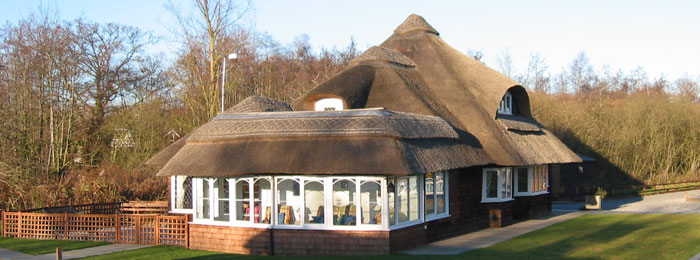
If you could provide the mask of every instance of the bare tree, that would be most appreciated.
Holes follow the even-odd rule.
[[[508,77],[514,77],[515,71],[515,67],[514,67],[510,51],[507,47],[501,50],[501,51],[497,56],[497,60],[498,64],[497,64],[499,71]]]
[[[574,92],[581,93],[588,93],[592,91],[595,84],[595,76],[593,68],[589,61],[588,57],[584,52],[580,52],[572,62],[569,66],[569,74],[568,79],[570,86],[574,88]]]
[[[154,43],[155,39],[149,34],[141,32],[138,28],[109,23],[104,25],[77,20],[76,27],[78,38],[78,44],[81,54],[80,66],[85,74],[83,90],[87,97],[84,101],[89,104],[90,116],[88,121],[87,136],[85,150],[90,157],[89,163],[95,163],[107,147],[109,140],[102,128],[111,103],[118,97],[123,98],[144,84],[140,84],[154,72],[143,68],[146,61],[142,50],[146,45]]]
[[[526,73],[523,78],[524,84],[532,89],[532,90],[546,93],[550,91],[550,78],[547,74],[548,66],[545,59],[538,53],[531,53]]]
[[[697,81],[691,79],[686,73],[684,76],[680,78],[675,81],[675,85],[677,93],[682,97],[686,98],[692,102],[700,102],[700,86]]]
[[[178,21],[179,27],[171,29],[183,45],[180,51],[179,70],[177,75],[181,76],[179,82],[183,88],[195,88],[185,92],[189,94],[188,102],[193,114],[198,115],[195,124],[205,122],[214,116],[220,106],[219,78],[221,69],[220,65],[223,58],[230,53],[236,51],[242,47],[241,42],[231,37],[239,27],[239,21],[245,17],[252,7],[250,1],[196,0],[194,4],[197,13],[188,13],[184,12],[172,2],[168,2],[165,7]]]
[[[470,58],[471,57],[477,61],[481,62],[481,63],[485,64],[484,60],[483,62],[484,54],[482,50],[467,49],[467,54]]]

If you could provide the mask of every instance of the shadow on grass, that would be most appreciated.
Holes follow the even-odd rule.
[[[458,256],[457,259],[584,259],[609,259],[611,255],[608,246],[610,242],[622,237],[637,230],[644,228],[644,225],[633,223],[621,219],[613,222],[605,221],[598,221],[574,220],[563,225],[555,224],[549,228],[537,231],[490,247],[467,252]]]

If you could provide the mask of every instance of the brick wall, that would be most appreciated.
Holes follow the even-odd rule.
[[[512,214],[514,219],[525,219],[545,215],[551,212],[551,198],[550,194],[540,194],[542,195],[533,196],[515,197],[515,201],[512,207]]]
[[[376,255],[389,253],[389,231],[341,231],[319,230],[291,230],[236,227],[190,224],[190,248],[195,249],[242,254],[271,255],[274,245],[274,255]],[[271,238],[274,244],[270,243]]]
[[[427,243],[427,231],[424,225],[420,223],[420,225],[413,226],[391,231],[390,234],[390,248],[391,253],[395,253],[404,250],[410,249]]]
[[[203,250],[243,254],[255,254],[270,255],[270,235],[269,230],[260,228],[253,228],[233,227],[195,224],[189,224],[189,236],[190,248]]]

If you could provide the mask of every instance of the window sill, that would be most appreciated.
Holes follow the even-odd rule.
[[[210,220],[196,219],[189,224],[202,225],[207,225],[231,227],[244,228],[262,228],[267,229],[290,230],[318,230],[341,231],[388,231],[383,225],[371,225],[349,226],[329,226],[324,224],[312,225],[275,225],[263,223],[254,223],[239,221],[216,221]]]
[[[421,219],[417,219],[419,220],[416,220],[400,223],[389,227],[390,230],[394,230],[417,225],[422,224],[425,222]]]
[[[194,214],[194,210],[188,209],[174,209],[172,210],[171,210],[167,213],[174,214]]]
[[[547,191],[541,191],[543,192],[537,192],[533,193],[529,192],[516,193],[513,195],[517,197],[520,196],[522,197],[527,196],[534,196],[546,194],[550,193]]]
[[[440,219],[451,217],[451,215],[446,213],[442,213],[442,214],[430,216],[426,216],[425,222],[427,222]]]
[[[497,203],[510,201],[514,200],[513,198],[509,198],[507,199],[482,199],[481,203]]]

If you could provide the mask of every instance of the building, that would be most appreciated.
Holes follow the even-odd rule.
[[[352,61],[348,67],[288,105],[282,102],[260,97],[249,97],[165,149],[146,163],[162,166],[158,175],[171,177],[171,205],[173,213],[194,214],[189,231],[191,248],[238,253],[296,255],[386,254],[456,235],[481,229],[508,225],[515,219],[544,214],[551,210],[548,176],[550,166],[581,161],[578,157],[531,116],[528,94],[518,83],[448,46],[422,17],[411,14],[381,46],[372,47]]]

